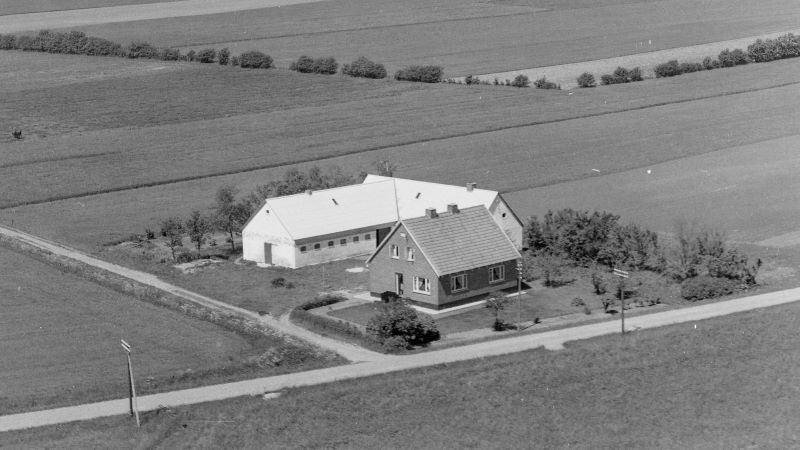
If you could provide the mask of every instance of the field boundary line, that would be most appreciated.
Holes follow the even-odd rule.
[[[0,226],[0,235],[59,256],[74,260],[156,289],[209,309],[216,311],[234,314],[244,319],[253,321],[280,334],[290,337],[335,353],[350,361],[384,361],[393,357],[319,335],[292,323],[284,323],[268,315],[262,316],[257,313],[196,293],[164,281],[152,274],[110,263],[86,254],[63,244],[35,236],[25,232],[5,226]]]
[[[619,109],[612,111],[606,111],[574,116],[509,125],[439,137],[418,139],[400,143],[347,151],[320,158],[301,158],[284,162],[260,165],[244,169],[236,169],[223,171],[211,174],[187,176],[173,179],[97,190],[90,192],[55,196],[44,199],[11,203],[0,207],[0,211],[20,207],[44,204],[66,200],[82,198],[98,195],[135,190],[227,176],[314,162],[321,162],[342,157],[376,152],[399,147],[431,142],[436,142],[503,131],[565,122],[573,120],[588,119],[621,113],[633,112],[647,109],[693,102],[782,88],[800,84],[799,80],[761,88],[735,90],[717,94],[671,101],[667,101]],[[528,186],[518,190],[528,189],[535,186]]]
[[[550,350],[562,350],[565,343],[589,339],[619,333],[619,322],[614,320],[538,333],[528,333],[512,337],[394,358],[388,361],[373,361],[295,373],[148,395],[139,398],[139,410],[152,411],[167,407],[175,407],[245,396],[254,396],[288,389],[348,380],[400,371],[522,352],[543,347]],[[800,301],[800,287],[742,298],[632,317],[627,321],[629,333],[647,329],[692,322],[694,326],[690,333],[697,328],[698,322],[718,317]],[[120,415],[129,414],[127,398],[108,401],[4,416],[0,416],[0,432]]]

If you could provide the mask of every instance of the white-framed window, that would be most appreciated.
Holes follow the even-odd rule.
[[[505,280],[505,265],[499,265],[495,266],[489,268],[489,282],[492,283],[500,282]]]
[[[413,290],[415,293],[430,294],[430,288],[431,290],[430,282],[428,278],[415,276],[413,278]]]
[[[371,240],[371,235],[372,234],[368,233],[364,235],[364,239],[367,240]]]
[[[355,236],[352,238],[353,242],[354,243],[355,243],[359,242],[360,238],[360,236]]]
[[[407,247],[406,252],[406,256],[408,261],[413,261],[415,260],[415,256],[414,249],[413,247]]]
[[[314,250],[319,250],[321,249],[321,245],[320,243],[316,243],[315,245],[314,243]]]
[[[451,276],[451,292],[456,292],[465,290],[468,288],[467,283],[467,274],[460,274]]]
[[[392,244],[391,247],[391,257],[394,259],[399,259],[399,246]]]
[[[306,253],[307,251],[307,246],[301,246],[300,248],[300,252],[302,253]]]
[[[340,245],[344,246],[347,245],[347,240],[346,238],[342,238],[341,240],[340,238]]]
[[[327,246],[330,248],[334,247],[334,241],[328,241]]]

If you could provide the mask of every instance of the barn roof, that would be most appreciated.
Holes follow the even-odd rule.
[[[439,212],[436,217],[425,216],[401,220],[389,235],[396,232],[400,227],[404,227],[439,277],[445,275],[520,258],[520,254],[504,232],[497,224],[484,206],[476,206],[463,209],[456,213]],[[387,238],[375,251],[366,262],[370,263],[388,240]]]

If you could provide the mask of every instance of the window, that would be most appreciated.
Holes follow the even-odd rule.
[[[307,247],[305,246],[301,246],[300,248],[300,252],[302,253],[306,253],[307,251]]]
[[[418,277],[416,275],[413,279],[413,291],[417,293],[430,294],[430,284],[428,279],[423,277]]]
[[[328,241],[327,247],[328,246],[330,248],[334,247],[334,241]]]
[[[340,245],[344,246],[347,245],[347,239],[345,238],[341,239],[340,240]]]
[[[395,259],[399,259],[399,248],[397,245],[393,244],[391,246],[391,257]]]
[[[411,247],[407,247],[406,255],[408,261],[414,261],[415,259],[414,249]]]
[[[314,245],[314,250],[320,250],[321,248],[321,244],[317,243],[315,244]]]
[[[359,242],[360,238],[359,236],[354,236],[353,239],[353,243],[355,243]]]
[[[506,213],[504,213],[506,212],[502,213],[502,217],[505,218],[506,217]]]
[[[455,292],[462,291],[467,289],[467,274],[461,274],[459,275],[455,275],[451,276],[451,292]]]
[[[505,268],[502,264],[498,266],[490,267],[489,270],[489,279],[490,283],[494,283],[499,282],[505,280]]]
[[[369,234],[365,234],[364,239],[367,240],[371,240],[371,234],[367,233]]]

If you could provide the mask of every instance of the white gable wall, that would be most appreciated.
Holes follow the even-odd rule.
[[[296,264],[294,239],[289,235],[267,201],[251,219],[242,231],[243,251],[243,259],[260,263],[266,263],[264,246],[267,242],[272,245],[272,259],[271,264],[295,268]]]
[[[498,226],[503,230],[518,250],[522,249],[522,242],[523,226],[519,222],[516,217],[502,198],[498,195],[497,195],[489,210]]]

